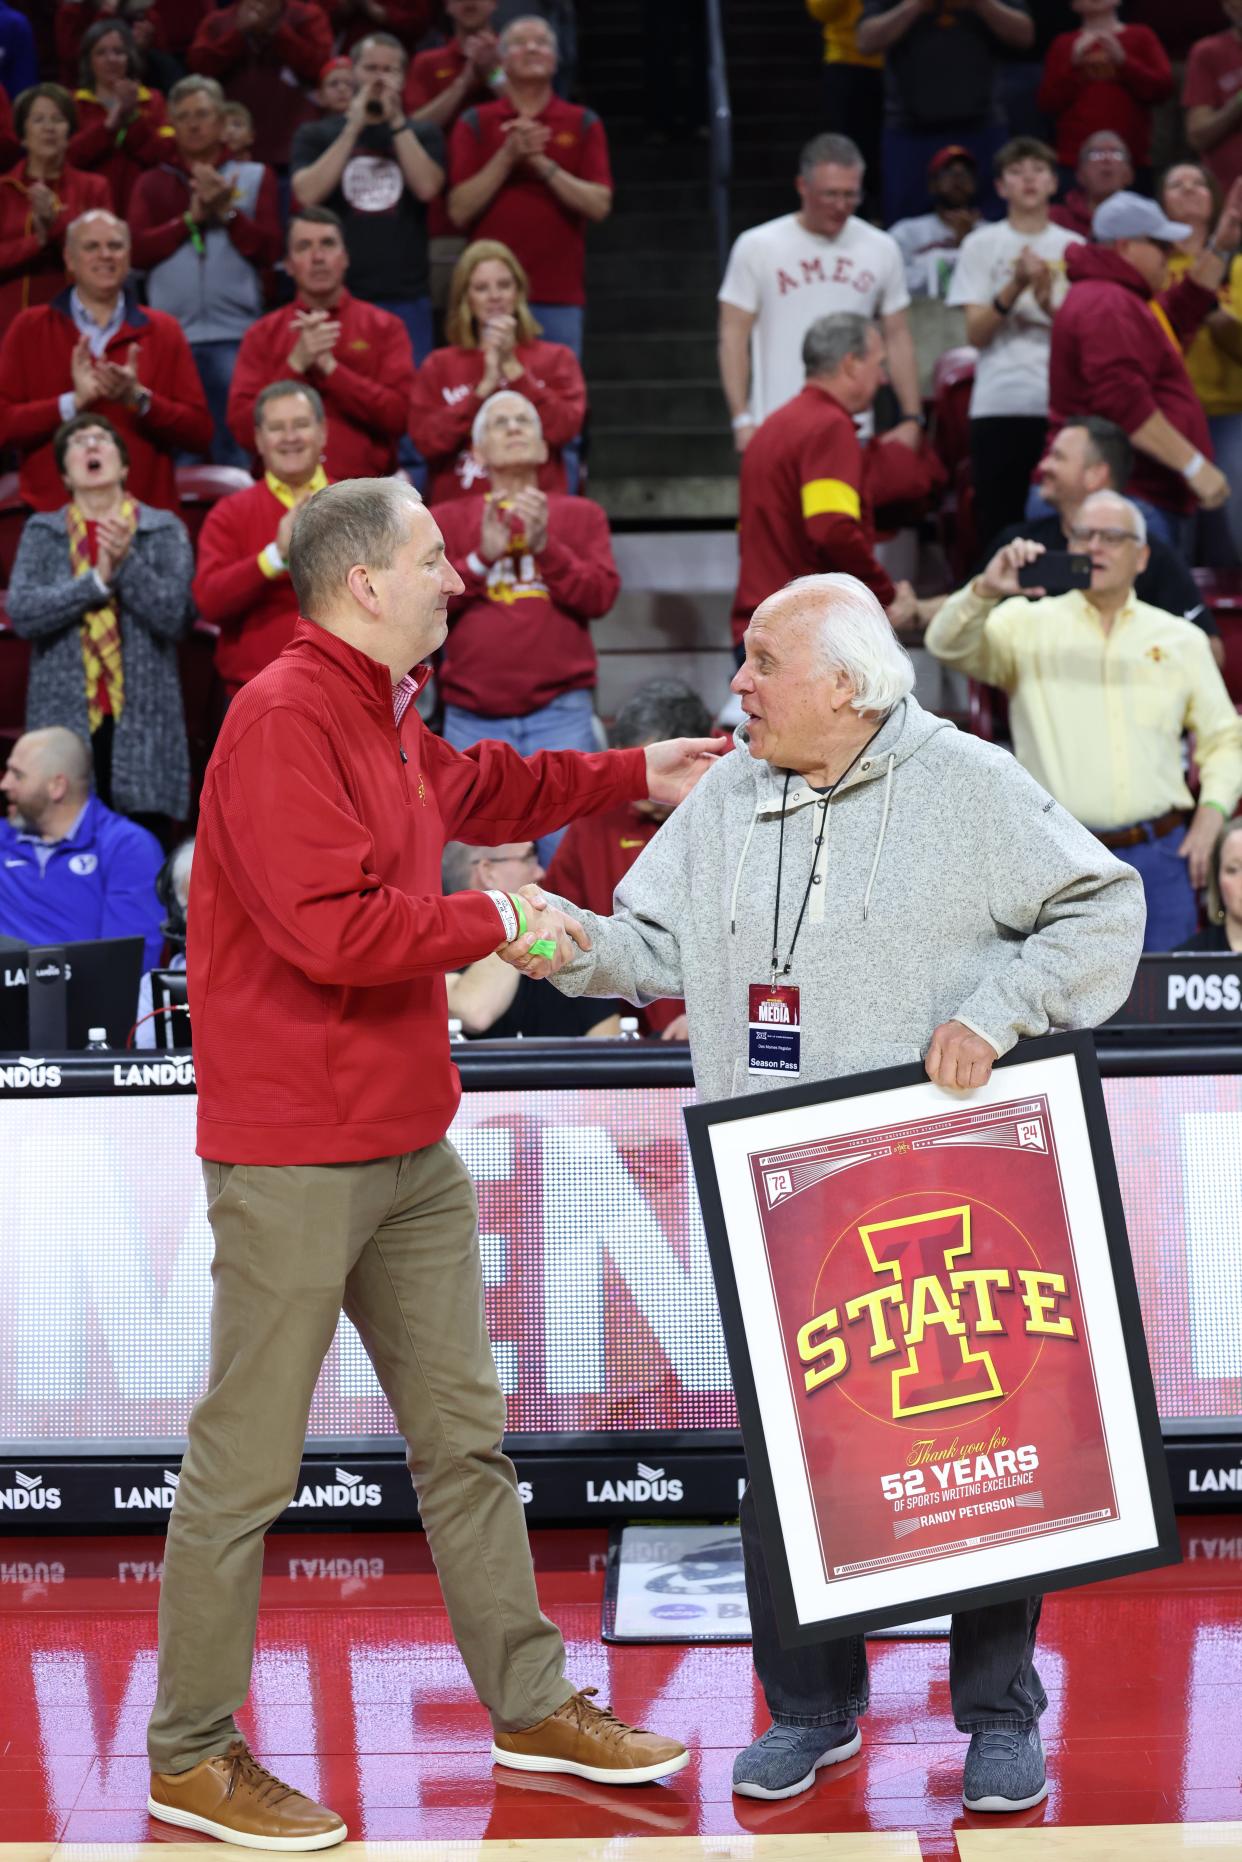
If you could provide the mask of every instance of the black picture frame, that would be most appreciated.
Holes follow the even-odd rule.
[[[1022,1042],[997,1062],[994,1071],[1072,1056],[1086,1128],[1129,1377],[1154,1530],[1150,1544],[1117,1555],[1078,1563],[1052,1564],[1047,1571],[949,1591],[934,1587],[912,1601],[908,1595],[891,1607],[807,1620],[799,1617],[782,1530],[773,1474],[761,1424],[756,1370],[748,1345],[727,1218],[721,1194],[711,1133],[716,1128],[792,1110],[849,1099],[860,1102],[859,1127],[873,1123],[861,1108],[869,1097],[904,1087],[929,1084],[919,1063],[810,1083],[685,1108],[684,1117],[732,1373],[752,1489],[781,1638],[785,1646],[802,1646],[898,1624],[917,1616],[935,1616],[1176,1564],[1181,1554],[1136,1283],[1094,1045],[1090,1032],[1080,1030]],[[954,1096],[954,1105],[970,1103],[966,1095]]]

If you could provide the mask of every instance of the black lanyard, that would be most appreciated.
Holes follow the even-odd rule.
[[[779,959],[779,929],[781,886],[783,867],[783,844],[787,799],[792,772],[787,771],[784,784],[778,853],[778,866],[772,947],[772,986],[776,986],[778,974],[787,978],[791,971],[794,953],[804,918],[825,834],[827,806],[839,786],[850,773],[883,727],[883,722],[861,747],[844,771],[819,799],[820,815],[819,830],[814,839],[811,866],[787,957],[782,969]]]

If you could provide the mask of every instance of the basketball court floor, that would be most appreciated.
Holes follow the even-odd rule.
[[[353,1841],[335,1854],[383,1862],[703,1862],[1164,1862],[1183,1857],[1242,1860],[1242,1515],[1181,1519],[1181,1566],[1049,1598],[1037,1657],[1051,1704],[1043,1722],[1052,1785],[1047,1803],[1018,1818],[992,1819],[964,1814],[959,1797],[965,1741],[951,1725],[944,1641],[882,1641],[871,1645],[872,1701],[861,1753],[791,1802],[767,1804],[735,1798],[729,1789],[733,1754],[767,1724],[746,1645],[606,1646],[599,1637],[607,1542],[603,1530],[536,1530],[532,1536],[544,1607],[564,1629],[573,1683],[594,1686],[623,1718],[686,1739],[692,1764],[666,1783],[625,1790],[492,1768],[489,1729],[449,1638],[425,1544],[418,1533],[281,1535],[269,1539],[259,1648],[243,1730],[263,1762],[346,1817]],[[0,1862],[171,1862],[206,1843],[147,1819],[144,1729],[155,1678],[159,1537],[0,1540]]]

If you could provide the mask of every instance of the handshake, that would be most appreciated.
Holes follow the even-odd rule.
[[[501,946],[497,953],[503,961],[534,979],[546,978],[563,969],[578,951],[590,950],[590,940],[582,926],[575,918],[553,906],[538,886],[529,884],[512,896],[515,903],[520,902],[526,923],[517,938]]]

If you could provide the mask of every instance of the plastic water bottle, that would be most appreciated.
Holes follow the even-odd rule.
[[[89,1053],[102,1053],[110,1051],[107,1039],[107,1030],[103,1027],[90,1027],[87,1032],[87,1039],[85,1051]]]
[[[620,1022],[620,1033],[619,1038],[623,1040],[635,1041],[639,1040],[639,1025],[637,1017],[621,1017]]]
[[[455,1018],[450,1018],[448,1022],[448,1029],[450,1042],[460,1042],[464,1040],[462,1020]]]

